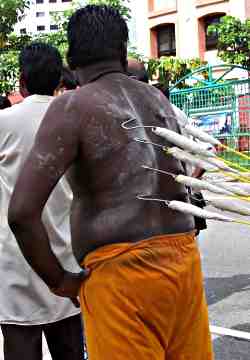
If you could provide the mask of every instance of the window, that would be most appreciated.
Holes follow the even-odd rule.
[[[155,0],[154,3],[154,10],[161,10],[165,8],[166,8],[166,1],[164,0]]]
[[[49,3],[56,3],[58,1],[56,0],[49,0]]]
[[[37,31],[44,31],[45,30],[45,26],[43,25],[38,25],[37,27]]]
[[[45,12],[36,12],[36,17],[44,17],[45,16]]]
[[[158,53],[158,57],[165,56],[170,56],[170,55],[174,56],[176,55],[176,51],[175,30],[175,25],[173,24],[167,24],[169,25],[162,26],[157,29],[157,33]]]
[[[217,47],[218,40],[218,36],[217,33],[209,34],[208,36],[208,29],[209,25],[216,24],[218,24],[220,21],[221,17],[222,17],[226,14],[219,14],[215,15],[210,15],[205,17],[204,20],[204,27],[206,39],[206,50],[215,50]]]
[[[62,0],[62,2],[71,2],[73,0]]]
[[[22,28],[21,30],[20,28],[20,34],[27,34],[26,28]]]
[[[37,5],[38,4],[40,4],[44,3],[44,0],[36,0]]]
[[[176,0],[154,0],[154,11],[157,11],[167,9],[171,9],[176,7]]]
[[[58,30],[58,25],[54,24],[50,25],[50,30]]]

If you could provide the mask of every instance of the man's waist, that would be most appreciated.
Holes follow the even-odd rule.
[[[142,249],[146,247],[163,247],[171,245],[178,246],[186,245],[195,241],[195,231],[191,231],[184,233],[176,233],[156,235],[138,240],[123,242],[115,242],[103,245],[91,250],[84,258],[81,263],[81,266],[86,268],[93,267],[97,264],[103,261],[108,260],[127,252],[137,249]]]

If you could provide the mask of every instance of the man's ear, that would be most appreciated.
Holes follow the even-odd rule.
[[[21,73],[19,79],[19,86],[20,92],[23,98],[25,98],[29,96],[30,95],[27,89],[26,84],[23,73]]]

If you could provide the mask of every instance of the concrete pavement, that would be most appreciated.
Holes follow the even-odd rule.
[[[241,225],[210,222],[207,230],[201,234],[200,246],[201,250],[207,297],[209,307],[210,323],[213,325],[250,332],[250,228],[246,226]],[[214,340],[214,349],[216,356],[216,360],[250,360],[250,342],[237,340],[227,337],[216,337]]]

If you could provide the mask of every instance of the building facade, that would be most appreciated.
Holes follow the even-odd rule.
[[[59,13],[69,9],[72,5],[72,0],[33,0],[31,3],[30,8],[26,11],[25,15],[21,21],[16,24],[15,29],[16,34],[35,34],[53,31],[57,31],[58,27],[53,16],[57,13]]]
[[[198,57],[213,64],[218,63],[216,46],[217,46],[216,36],[207,36],[207,29],[210,24],[217,23],[222,16],[227,15],[231,15],[239,18],[243,20],[250,16],[250,0],[148,0],[148,26],[150,47],[149,56],[154,57],[166,56],[170,55],[182,58],[193,58]]]
[[[16,24],[15,31],[18,34],[35,34],[58,31],[58,26],[56,23],[54,15],[62,13],[66,10],[69,10],[76,2],[72,0],[32,0],[29,9],[27,9],[25,15],[21,21]],[[144,53],[144,47],[149,47],[149,36],[142,41],[142,34],[139,30],[139,28],[144,27],[147,22],[148,11],[147,4],[147,0],[132,0],[126,4],[131,8],[132,19],[129,21],[130,41],[131,46],[137,47],[137,44],[140,43],[140,48]],[[138,5],[144,3],[143,8],[143,17],[141,12],[139,17],[139,10]],[[86,0],[76,1],[82,5],[86,4]],[[144,44],[142,48],[142,44]]]

